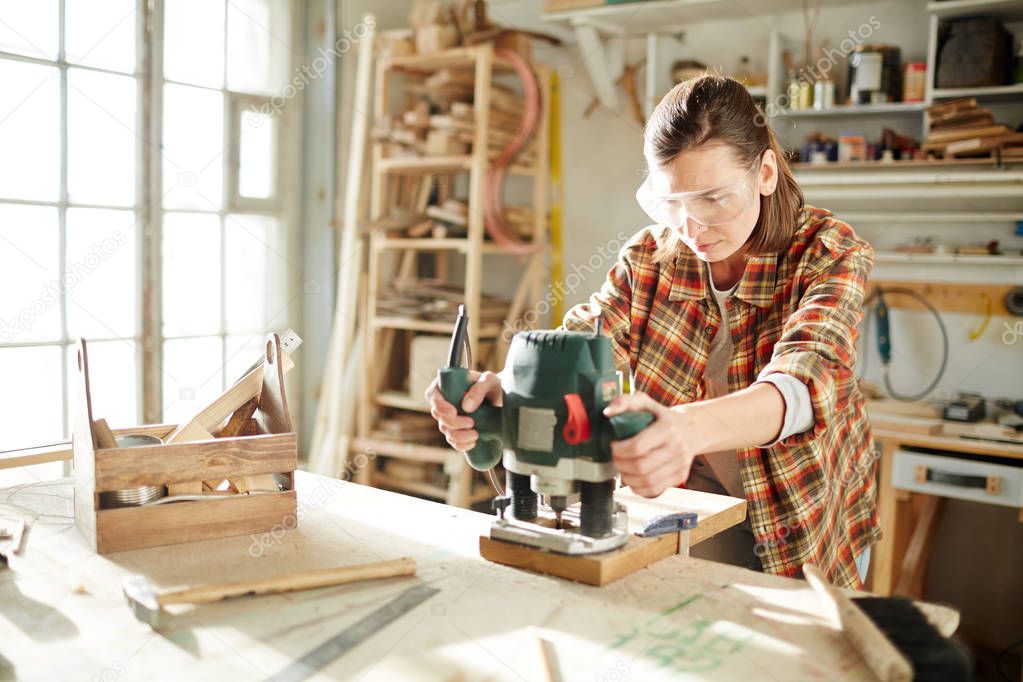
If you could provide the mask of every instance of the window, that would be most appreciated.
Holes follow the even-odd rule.
[[[0,377],[1,450],[54,442],[70,437],[78,388],[73,346],[79,336],[89,340],[94,413],[115,426],[184,419],[237,378],[261,352],[264,333],[290,326],[289,232],[296,229],[293,186],[281,180],[283,168],[296,165],[298,131],[287,104],[273,108],[300,52],[293,39],[294,13],[291,0],[177,0],[155,3],[152,18],[133,0],[35,0],[30,4],[0,0],[0,211]],[[154,348],[149,366],[143,360],[142,348]]]

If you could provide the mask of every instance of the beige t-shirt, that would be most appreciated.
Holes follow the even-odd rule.
[[[725,301],[737,288],[738,284],[725,291],[718,290],[712,283],[711,289],[721,314],[721,324],[710,345],[707,367],[705,372],[706,398],[710,399],[728,394],[727,372],[734,352],[734,345],[731,337],[728,314]],[[723,488],[733,497],[745,498],[738,463],[737,450],[731,450],[707,453],[701,455]]]

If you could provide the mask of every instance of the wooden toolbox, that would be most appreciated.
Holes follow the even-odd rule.
[[[277,333],[267,336],[261,386],[252,418],[256,434],[131,448],[100,447],[91,404],[87,346],[85,340],[79,340],[77,359],[80,384],[73,437],[75,524],[94,549],[101,554],[141,548],[232,536],[267,532],[276,527],[293,528],[298,519],[293,475],[297,465],[297,438],[291,424],[283,381],[285,360]],[[226,495],[203,495],[201,499],[112,508],[101,508],[101,493],[201,481],[221,481],[277,473],[279,479],[288,479],[283,491]],[[109,436],[140,434],[164,438],[178,427],[166,424],[107,430]]]

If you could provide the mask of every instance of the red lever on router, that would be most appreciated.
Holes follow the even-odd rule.
[[[590,424],[586,408],[578,394],[566,394],[564,397],[569,416],[563,429],[563,436],[566,443],[573,445],[585,442],[590,438],[591,432]]]

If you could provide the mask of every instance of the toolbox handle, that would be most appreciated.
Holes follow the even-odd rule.
[[[915,480],[919,483],[930,482],[964,488],[976,488],[985,490],[988,494],[999,495],[1001,485],[1001,476],[985,476],[961,474],[933,469],[925,465],[916,465],[915,470]]]

